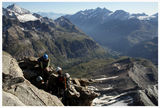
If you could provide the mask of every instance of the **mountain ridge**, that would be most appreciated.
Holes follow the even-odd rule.
[[[41,17],[41,16],[37,14],[33,14],[40,20],[22,22],[17,19],[16,17],[14,18],[11,17],[13,16],[3,15],[3,50],[4,50],[10,53],[10,54],[18,59],[22,58],[26,56],[40,56],[44,53],[48,53],[50,57],[51,59],[52,57],[52,63],[57,63],[61,66],[63,63],[67,63],[72,61],[72,59],[75,59],[75,62],[82,61],[81,58],[91,59],[93,57],[103,56],[106,55],[106,51],[92,39],[91,38],[87,36],[68,20],[63,17],[58,18],[60,19],[54,20],[45,17]]]
[[[73,15],[66,15],[65,17],[67,18],[74,24],[78,27],[85,33],[90,36],[97,42],[101,45],[112,50],[120,53],[121,55],[130,56],[128,52],[127,52],[131,47],[144,41],[148,41],[154,39],[152,38],[158,37],[158,15],[157,13],[153,15],[149,16],[144,13],[140,14],[129,14],[129,13],[122,10],[118,10],[114,12],[110,12],[106,14],[104,13],[102,7],[98,9],[101,12],[96,13],[97,9],[89,9],[91,10],[80,11]],[[81,14],[81,13],[85,13],[86,14]]]

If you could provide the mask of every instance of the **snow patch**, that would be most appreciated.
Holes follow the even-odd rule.
[[[123,93],[119,95],[115,96],[108,96],[105,94],[101,96],[94,99],[92,103],[92,106],[109,106],[107,105],[114,106],[128,106],[128,103],[132,103],[133,102],[133,98],[129,96],[127,96],[123,99],[119,100],[121,99],[117,99],[120,97],[128,93],[126,92],[127,93]]]
[[[139,20],[149,20],[149,17],[147,16],[141,16],[137,17]]]
[[[25,14],[23,15],[18,15],[17,17],[19,20],[21,22],[34,21],[39,19],[37,18],[31,14]]]
[[[114,87],[110,87],[106,88],[102,88],[102,90],[109,90],[113,88]]]
[[[94,91],[98,91],[98,89],[96,87],[92,86],[88,86],[88,89]]]
[[[105,80],[114,79],[118,77],[119,76],[115,76],[111,77],[107,77],[105,78],[94,79],[97,81],[101,81]]]

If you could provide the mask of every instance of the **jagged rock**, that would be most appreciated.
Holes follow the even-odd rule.
[[[61,101],[60,103],[59,101],[55,95],[57,95],[59,98],[64,104],[65,105],[73,106],[77,105],[82,106],[87,106],[91,105],[93,99],[98,96],[98,94],[91,90],[89,90],[86,86],[91,82],[87,79],[70,78],[70,85],[67,91],[65,91],[65,97],[59,97],[59,95],[57,93],[57,76],[58,76],[56,73],[55,74],[53,69],[51,69],[52,71],[48,74],[50,75],[48,81],[48,87],[47,89],[43,88],[45,91],[41,90],[40,90],[32,85],[33,83],[36,87],[36,83],[31,79],[38,75],[38,73],[36,69],[38,69],[37,64],[38,64],[37,59],[38,58],[31,57],[27,58],[26,58],[19,60],[19,64],[22,70],[21,71],[24,75],[24,80],[21,79],[21,77],[15,77],[7,75],[4,74],[3,83],[3,88],[8,92],[13,94],[17,96],[20,101],[26,105],[62,105]],[[14,79],[16,83],[11,83]],[[49,92],[49,93],[44,92],[46,91]]]
[[[77,99],[78,101],[77,105],[80,105],[83,106],[81,105],[86,106],[90,106],[94,98],[97,98],[95,97],[99,96],[99,94],[94,92],[95,91],[90,90],[85,87],[75,85],[75,89],[80,93],[80,97]]]
[[[146,92],[146,94],[153,103],[154,104],[158,106],[158,83],[157,85],[151,86],[150,86],[145,90]]]
[[[139,87],[144,89],[147,88],[148,85],[153,85],[157,83],[158,79],[157,75],[158,77],[158,75],[156,67],[152,64],[151,64],[147,66],[143,65],[145,64],[139,63],[138,61],[134,61],[136,62],[133,62],[133,66],[130,68],[128,72],[129,76]],[[145,61],[146,63],[148,62],[146,61]]]
[[[38,63],[37,58],[33,57],[27,57],[29,58],[25,58],[21,60],[19,60],[19,63],[18,61],[20,67],[23,71],[24,76],[26,79],[30,79],[37,76],[38,74],[37,70],[36,72],[36,67],[39,67],[37,65]]]
[[[33,68],[35,67],[36,64],[37,66],[37,58],[33,57],[25,57],[24,59],[17,61],[19,62],[19,66],[22,68],[30,68],[28,69]]]
[[[37,62],[38,58],[34,57],[25,57],[25,58],[18,61],[18,63],[23,72],[25,78],[31,81],[32,79],[38,76],[41,72],[38,67],[39,67],[38,60]],[[50,72],[47,74],[50,74],[54,72],[53,68],[51,66],[50,68]]]
[[[124,105],[145,105],[149,106],[154,105],[158,105],[158,90],[156,86],[152,86],[158,84],[158,73],[157,68],[154,64],[149,61],[144,59],[132,58],[124,58],[115,62],[105,66],[102,70],[98,71],[96,75],[95,76],[95,80],[99,81],[94,84],[89,85],[97,88],[97,92],[101,92],[101,96],[97,98],[96,98],[99,102],[96,104],[95,105],[101,104],[102,105],[106,105],[115,104],[113,103],[117,101],[117,98],[116,100],[113,98],[112,97],[120,96],[119,99],[119,101],[123,102],[123,101],[129,97],[132,101],[132,99],[134,100],[133,104],[130,104],[133,102],[124,103]],[[110,99],[110,102],[108,103],[107,104],[108,99]],[[125,96],[120,94],[123,94],[124,92]],[[107,98],[106,99],[105,96],[106,95]],[[99,77],[96,76],[100,75],[99,76]],[[108,98],[109,97],[110,95],[110,98]]]
[[[8,54],[3,52],[3,64],[6,64],[4,65],[3,66],[3,94],[3,104],[4,106],[15,105],[19,105],[36,106],[63,106],[62,102],[55,96],[48,93],[42,90],[40,90],[34,86],[27,80],[24,78],[22,70],[20,68],[17,63],[15,59],[14,59]]]
[[[77,78],[73,78],[75,79],[72,79],[73,83],[79,86],[81,86],[81,85],[78,79]]]
[[[85,78],[79,80],[81,86],[87,86],[92,82],[87,79],[83,79]]]
[[[90,106],[94,98],[98,96],[100,94],[93,92],[95,91],[90,90],[86,87],[81,86],[80,81],[82,81],[82,79],[75,78],[71,80],[70,81],[70,85],[69,90],[67,90],[65,94],[65,99],[67,100],[66,104],[67,103],[66,105],[73,106]],[[52,92],[53,94],[57,92],[54,91],[56,87],[57,87],[56,82],[57,75],[55,74],[51,74],[50,78],[49,79],[49,84],[48,84],[51,89],[52,87]],[[86,81],[87,83],[87,80]]]
[[[139,90],[134,97],[134,105],[145,106],[158,106],[158,88],[157,87],[159,86],[155,85],[154,86],[150,86],[144,90]]]

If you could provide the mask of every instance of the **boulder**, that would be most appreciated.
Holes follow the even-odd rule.
[[[80,93],[80,97],[77,99],[76,100],[78,101],[76,105],[77,105],[80,106],[78,105],[83,106],[91,106],[93,100],[98,96],[99,96],[99,94],[91,90],[90,90],[86,87],[79,86],[75,85],[75,89]]]

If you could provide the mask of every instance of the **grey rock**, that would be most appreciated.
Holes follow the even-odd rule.
[[[16,61],[16,59],[12,58],[8,53],[4,52],[3,53],[3,57],[2,55],[3,61],[2,62],[3,64],[2,73],[8,74],[15,77],[23,77],[23,73],[19,66],[18,65]]]
[[[145,106],[158,106],[158,88],[157,87],[159,86],[155,85],[153,86],[148,86],[145,90],[141,90],[137,91],[136,95],[134,97],[134,105]]]
[[[17,106],[21,105],[32,106],[63,106],[62,102],[55,96],[48,93],[43,90],[41,90],[32,85],[29,81],[24,78],[23,73],[19,66],[18,65],[17,61],[14,59],[8,54],[4,52],[3,55],[3,92],[3,105],[6,106],[13,105]]]
[[[4,90],[2,93],[3,94],[2,99],[3,97],[2,105],[5,106],[25,106],[25,104],[20,101],[16,96],[10,93],[5,92]]]

